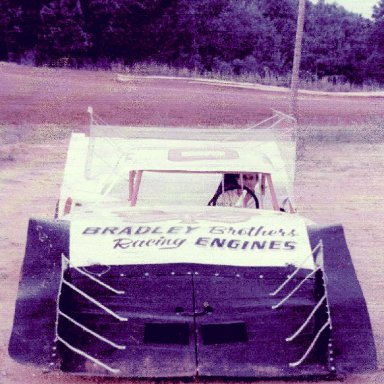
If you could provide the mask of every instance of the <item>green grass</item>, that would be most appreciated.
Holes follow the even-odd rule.
[[[50,144],[70,138],[71,132],[71,127],[65,125],[45,124],[30,124],[32,125],[10,126],[0,126],[0,162],[12,162],[18,159],[23,152],[26,145],[30,144],[34,145],[41,144]]]
[[[298,138],[306,142],[342,143],[380,143],[384,142],[384,121],[377,118],[370,118],[363,124],[338,125],[318,126],[302,125],[298,127]]]
[[[46,124],[24,124],[22,125],[13,125],[5,126],[7,125],[0,126],[0,145],[13,145],[21,142],[31,144],[44,143],[66,139],[70,137],[72,129],[70,125]]]
[[[257,73],[249,73],[237,75],[220,72],[201,72],[196,69],[178,68],[164,64],[152,63],[145,63],[137,63],[131,66],[124,66],[120,64],[116,64],[112,65],[112,71],[125,74],[148,76],[163,76],[182,77],[195,78],[212,79],[228,81],[244,82],[258,84],[273,86],[290,87],[290,76],[279,76],[271,74],[263,76]],[[322,79],[316,79],[312,81],[301,78],[299,88],[301,89],[322,91],[329,92],[362,92],[383,91],[384,87],[372,82],[360,85],[353,84],[349,82],[338,82],[335,84],[324,78]]]

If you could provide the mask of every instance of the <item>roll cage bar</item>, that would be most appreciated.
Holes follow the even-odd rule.
[[[129,184],[128,199],[130,206],[135,206],[137,202],[141,183],[144,172],[179,173],[221,174],[222,175],[230,173],[243,174],[241,173],[258,173],[259,177],[259,195],[262,199],[266,194],[266,190],[269,189],[270,198],[273,210],[280,211],[280,207],[272,179],[272,172],[266,172],[267,169],[257,171],[249,169],[245,172],[245,169],[238,171],[234,169],[213,169],[211,170],[202,168],[198,169],[174,169],[170,168],[164,169],[141,168],[132,169],[136,164],[132,164],[133,167],[128,166],[125,169],[129,175]],[[107,124],[100,118],[95,116],[92,106],[87,108],[90,118],[90,123],[89,140],[85,166],[85,177],[88,179],[92,178],[91,171],[95,149],[96,138],[102,138],[111,143],[114,138],[128,138],[130,131],[133,127],[129,130],[123,130],[123,127],[113,126]],[[257,133],[260,131],[268,132],[273,128],[284,122],[295,125],[296,121],[293,117],[282,112],[272,109],[273,115],[257,123],[242,129],[226,133],[224,137],[219,138],[219,142],[225,142],[237,140],[237,138],[248,133]],[[287,204],[288,208],[286,211],[293,212],[295,211],[289,198],[287,196],[282,202],[283,205]],[[107,194],[112,188],[117,179],[113,178],[112,182],[103,187],[103,194]],[[115,167],[120,168],[120,161],[124,162],[127,160],[124,153],[120,153],[121,156]],[[292,134],[292,130],[287,130],[283,129],[278,133],[283,135]],[[120,151],[116,147],[117,153]],[[264,208],[262,204],[260,208]]]
[[[139,170],[135,171],[129,171],[129,193],[128,200],[131,206],[135,206],[137,202],[140,187],[142,178],[144,172],[178,173],[211,174],[221,174],[223,178],[225,174],[230,173],[241,174],[246,172],[212,172],[206,171],[202,172],[196,171],[176,171],[178,170],[171,171],[167,170],[163,171],[153,170]],[[262,172],[254,172],[250,171],[249,173],[258,173],[260,180],[259,186],[260,190],[260,197],[265,197],[267,188],[269,189],[270,193],[273,210],[280,211],[282,207],[280,207],[274,187],[271,174]],[[290,197],[286,197],[282,203],[283,206],[287,203],[289,212],[293,213],[295,211],[289,198]],[[261,204],[260,208],[263,208]]]

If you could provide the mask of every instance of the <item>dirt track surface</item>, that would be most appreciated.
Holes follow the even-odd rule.
[[[216,126],[226,124],[241,125],[257,121],[270,115],[270,107],[287,111],[288,101],[286,93],[198,83],[186,80],[146,79],[134,78],[127,82],[117,82],[115,74],[102,72],[78,72],[66,70],[36,69],[2,64],[0,68],[2,83],[0,91],[0,124],[3,130],[3,144],[0,150],[0,283],[0,384],[52,384],[58,381],[68,383],[115,382],[99,378],[78,378],[58,373],[43,373],[37,369],[20,365],[10,359],[6,350],[11,330],[20,269],[23,259],[28,217],[52,217],[63,173],[68,133],[71,128],[81,130],[87,124],[86,107],[92,104],[97,113],[110,123],[149,125],[189,126],[195,124]],[[384,246],[383,226],[384,184],[381,173],[384,166],[384,144],[373,139],[366,131],[370,129],[379,130],[366,122],[372,119],[377,121],[383,118],[384,98],[323,96],[304,95],[301,101],[302,122],[307,125],[302,134],[303,141],[297,166],[296,190],[298,210],[304,215],[321,224],[340,223],[344,225],[347,240],[369,309],[378,352],[379,371],[364,375],[350,375],[345,379],[345,383],[384,383],[384,306],[382,298],[384,291],[382,253]],[[353,135],[340,135],[337,141],[329,140],[331,127],[325,131],[318,126],[307,127],[310,122],[342,124],[356,122]],[[119,380],[120,384],[133,381]],[[15,136],[22,142],[15,142]]]
[[[271,107],[285,112],[289,110],[289,98],[285,89],[280,90],[273,86],[269,92],[265,87],[257,89],[221,82],[198,82],[193,79],[180,79],[125,77],[124,81],[119,81],[116,73],[106,72],[76,71],[45,68],[31,68],[0,63],[1,86],[0,91],[0,124],[68,124],[75,128],[86,125],[89,121],[85,112],[89,105],[93,106],[97,114],[107,119],[108,123],[173,126],[186,125],[221,125],[226,124],[241,125],[257,122],[269,115]],[[302,93],[300,98],[301,124],[322,123],[333,124],[363,122],[370,118],[379,116],[384,117],[384,97],[340,97],[335,94],[315,94]]]

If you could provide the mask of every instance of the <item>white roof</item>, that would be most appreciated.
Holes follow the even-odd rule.
[[[115,157],[116,167],[127,171],[131,170],[162,171],[205,172],[253,172],[274,173],[285,167],[275,141],[215,141],[193,140],[139,139],[93,138],[95,146],[93,164],[100,169],[101,164],[105,159]]]

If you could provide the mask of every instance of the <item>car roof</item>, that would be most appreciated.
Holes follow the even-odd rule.
[[[117,164],[120,169],[132,170],[155,171],[206,172],[255,172],[272,173],[283,166],[278,148],[273,141],[221,141],[184,140],[148,139],[111,139],[97,138],[95,144],[95,154],[101,157],[110,157],[118,152],[120,156]]]

